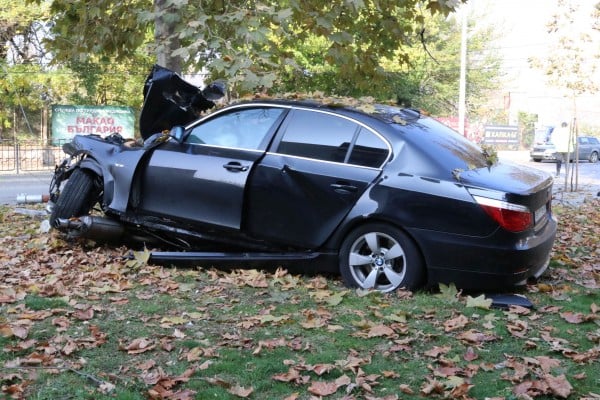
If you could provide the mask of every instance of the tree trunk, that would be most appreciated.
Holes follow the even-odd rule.
[[[172,52],[180,47],[180,43],[179,39],[175,34],[175,28],[178,22],[178,18],[172,18],[173,14],[176,14],[177,10],[174,6],[167,6],[167,0],[154,0],[154,6],[156,14],[155,21],[155,39],[157,64],[181,74],[182,64],[181,57],[173,57]]]

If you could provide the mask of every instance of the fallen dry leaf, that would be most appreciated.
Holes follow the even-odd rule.
[[[246,398],[250,396],[254,391],[254,389],[250,387],[251,388],[245,388],[241,386],[235,385],[228,389],[227,391],[232,394],[238,397],[242,398]]]
[[[340,386],[335,382],[312,382],[308,390],[312,394],[319,396],[328,396],[333,394],[337,391]]]
[[[498,339],[495,335],[489,334],[485,334],[473,329],[470,330],[457,335],[457,338],[468,343],[473,344],[482,344],[486,342],[494,341]]]
[[[479,357],[473,348],[469,346],[466,351],[464,355],[463,354],[463,359],[468,362],[476,360]]]
[[[513,320],[507,323],[507,328],[511,335],[520,338],[524,338],[527,336],[528,330],[528,326],[527,322],[520,320]]]
[[[439,356],[447,353],[451,350],[451,346],[445,346],[441,347],[437,346],[434,346],[433,348],[425,352],[424,355],[428,356],[429,357],[435,358],[439,357]]]
[[[479,296],[474,298],[470,296],[467,296],[466,307],[479,308],[483,309],[488,310],[490,309],[493,301],[492,300],[487,298],[483,294]]]
[[[549,374],[544,376],[544,379],[547,383],[553,395],[557,396],[561,398],[566,398],[570,395],[573,388],[566,378],[564,374],[555,377]]]
[[[461,314],[456,317],[451,319],[444,322],[444,331],[447,333],[460,329],[464,328],[469,322],[469,319],[465,316]]]
[[[592,315],[585,315],[581,313],[565,312],[559,314],[566,321],[573,324],[579,324],[590,321],[594,319],[598,316]]]
[[[138,354],[146,352],[152,350],[156,347],[156,343],[149,339],[143,337],[141,338],[134,339],[131,343],[127,345],[119,344],[119,349],[125,351],[129,354]]]
[[[89,320],[93,319],[94,315],[94,311],[92,307],[82,310],[78,310],[73,313],[73,317],[76,319],[81,320]]]
[[[395,336],[395,333],[393,329],[388,326],[381,324],[380,325],[376,325],[370,328],[367,334],[367,337],[371,338],[378,337],[390,337]]]
[[[293,382],[297,384],[307,382],[309,378],[301,375],[299,371],[296,368],[290,367],[286,373],[276,374],[272,376],[272,379],[277,381],[284,382]]]

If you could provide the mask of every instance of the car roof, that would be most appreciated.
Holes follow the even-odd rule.
[[[369,99],[360,99],[341,97],[335,97],[313,98],[310,97],[295,99],[272,97],[248,100],[244,100],[234,103],[228,104],[226,108],[238,105],[255,105],[266,104],[279,105],[289,107],[298,107],[322,110],[344,115],[352,114],[356,117],[358,115],[375,118],[386,123],[395,123],[403,125],[415,121],[424,116],[419,110],[377,103]]]

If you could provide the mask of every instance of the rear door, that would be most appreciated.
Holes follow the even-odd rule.
[[[184,144],[169,142],[154,150],[142,177],[142,194],[139,207],[144,213],[167,217],[196,224],[208,224],[226,228],[239,229],[241,225],[245,189],[250,175],[256,162],[262,157],[277,125],[288,110],[280,107],[251,107],[247,106],[224,111],[204,120],[192,127]]]
[[[592,147],[587,137],[579,137],[578,140],[578,144],[579,160],[588,160],[590,156]]]
[[[336,114],[310,109],[294,109],[285,120],[272,148],[256,166],[249,185],[244,230],[254,236],[266,238],[290,245],[308,248],[315,248],[323,244],[347,214],[368,186],[380,175],[382,166],[390,156],[390,146],[380,135],[355,121]]]

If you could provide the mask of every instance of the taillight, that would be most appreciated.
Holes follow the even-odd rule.
[[[528,208],[522,205],[514,204],[498,200],[477,196],[473,196],[476,201],[484,210],[492,218],[503,228],[511,232],[521,232],[531,227],[533,223],[533,218],[532,214]]]

